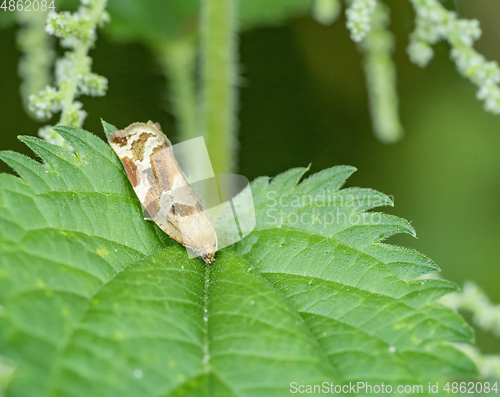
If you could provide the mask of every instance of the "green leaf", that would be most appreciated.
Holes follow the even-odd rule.
[[[143,218],[143,213],[118,159],[107,144],[86,131],[58,126],[57,130],[74,149],[73,153],[33,137],[20,138],[43,160],[42,164],[14,152],[0,152],[0,158],[16,170],[20,177],[0,173],[0,355],[16,368],[5,396],[270,396],[289,395],[291,381],[299,384],[344,383],[362,381],[378,384],[422,384],[431,380],[475,374],[475,366],[449,342],[472,342],[472,331],[459,315],[435,303],[437,298],[457,288],[448,281],[414,278],[438,269],[434,263],[418,252],[380,243],[393,233],[415,233],[409,223],[396,217],[365,211],[383,205],[393,205],[388,197],[371,189],[340,188],[355,168],[340,166],[319,172],[299,183],[307,168],[292,169],[272,179],[260,177],[251,184],[258,224],[256,230],[239,243],[220,252],[212,266],[188,257],[184,248]]]
[[[115,125],[110,124],[105,121],[101,119],[101,123],[102,123],[105,134],[106,137],[109,138],[110,134],[115,131],[119,129],[114,126]]]

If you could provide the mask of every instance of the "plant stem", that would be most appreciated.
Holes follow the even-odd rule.
[[[78,76],[81,74],[80,66],[85,62],[85,58],[89,49],[86,45],[82,44],[75,52],[73,56],[73,60],[75,67],[73,68],[71,77],[68,82],[65,92],[62,109],[61,116],[59,123],[61,125],[68,125],[73,126],[72,117],[71,113],[73,108],[73,102],[76,96],[78,80]]]
[[[363,41],[359,45],[364,55],[364,66],[367,83],[373,129],[379,140],[385,143],[395,143],[403,136],[403,129],[399,119],[398,100],[396,85],[396,69],[391,56],[393,51],[394,41],[392,34],[387,27],[389,23],[389,10],[382,4],[378,4],[372,18],[372,26]]]
[[[235,143],[236,123],[236,91],[235,82],[237,74],[237,0],[202,0],[201,22],[202,42],[201,54],[202,58],[202,110],[203,130],[215,174],[230,173],[235,171],[236,149]]]
[[[74,100],[77,94],[78,82],[82,66],[86,63],[86,58],[91,46],[95,43],[95,38],[82,41],[80,44],[75,50],[73,57],[74,66],[65,91],[64,99],[61,116],[59,123],[61,125],[72,125],[72,115]],[[89,17],[90,25],[94,30],[98,23],[106,6],[107,0],[96,0],[91,3],[92,6]]]
[[[197,107],[196,89],[194,80],[195,76],[196,47],[193,39],[192,38],[165,43],[159,50],[161,55],[160,61],[170,82],[171,94],[173,109],[177,122],[180,141],[183,141],[197,137],[200,133],[198,122],[199,118]]]

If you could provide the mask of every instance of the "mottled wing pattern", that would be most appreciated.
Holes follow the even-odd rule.
[[[113,132],[109,138],[109,143],[121,160],[136,194],[154,222],[171,237],[198,253],[206,262],[212,262],[216,249],[216,233],[211,223],[179,166],[174,156],[170,141],[159,129],[157,125],[150,121],[146,124],[142,123],[135,123],[123,130]]]

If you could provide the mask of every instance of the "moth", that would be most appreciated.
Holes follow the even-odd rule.
[[[216,232],[212,224],[177,162],[174,156],[171,143],[162,132],[159,124],[148,121],[148,123],[134,123],[122,130],[112,132],[107,140],[120,159],[126,171],[128,177],[138,198],[149,214],[148,220],[154,221],[159,227],[171,237],[197,253],[207,263],[211,263],[215,260],[214,256],[218,248]]]

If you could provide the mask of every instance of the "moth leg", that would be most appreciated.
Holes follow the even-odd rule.
[[[150,217],[144,217],[144,220],[147,221],[155,221]]]

